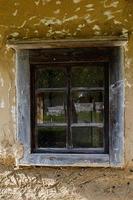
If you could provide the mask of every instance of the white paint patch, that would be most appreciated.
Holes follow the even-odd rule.
[[[94,8],[90,8],[86,10],[89,12],[90,11],[94,11],[95,9]]]
[[[73,3],[77,4],[75,3],[80,3],[81,0],[73,0]]]
[[[41,0],[35,0],[34,2],[36,5],[37,7],[39,5],[40,1]]]
[[[124,51],[127,52],[128,52],[128,44],[127,42],[125,46],[124,44]]]
[[[117,20],[114,20],[114,24],[118,25],[116,24],[121,24],[123,23]]]
[[[4,99],[0,99],[0,108],[4,108],[5,106]]]
[[[15,68],[12,68],[12,71],[14,75],[15,73]]]
[[[95,5],[93,4],[88,4],[84,7],[89,8],[91,8]]]
[[[14,123],[16,120],[16,111],[15,106],[11,106],[11,112]]]
[[[15,6],[19,6],[21,4],[19,2],[15,2],[14,4]]]
[[[18,27],[20,29],[24,27],[27,21],[25,20],[22,24],[22,25]]]
[[[38,30],[35,30],[34,33],[37,34],[39,33]]]
[[[16,37],[20,34],[18,32],[14,32],[14,33],[9,34],[14,37]]]
[[[78,31],[82,31],[80,30],[85,27],[85,24],[79,24],[76,30]]]
[[[126,19],[123,20],[126,22],[128,22],[128,20]]]
[[[78,19],[78,17],[79,16],[76,15],[72,16],[68,18],[66,18],[66,15],[62,20],[55,18],[50,18],[46,17],[40,20],[40,22],[39,24],[38,22],[38,24],[34,24],[34,26],[36,26],[40,25],[40,24],[41,22],[42,23],[47,26],[50,25],[62,25],[64,23]]]
[[[75,13],[76,12],[80,11],[81,8],[79,7],[75,9]]]
[[[56,0],[56,5],[60,5],[61,3],[61,1],[59,0],[57,2]]]
[[[60,13],[60,9],[58,9],[54,11],[54,14],[59,14]]]
[[[125,79],[125,86],[129,88],[133,87],[131,86],[133,85],[129,83],[127,79]]]
[[[95,30],[99,31],[100,30],[101,30],[99,26],[98,25],[94,25],[92,29]]]
[[[132,63],[132,59],[130,58],[125,57],[125,63],[126,63],[125,67],[129,69]]]
[[[64,19],[63,20],[63,24],[65,22],[72,21],[79,18],[77,17],[79,16],[75,15],[68,18]]]
[[[54,31],[52,28],[52,27],[47,31],[49,32],[45,35],[48,37],[55,36],[55,35],[64,36],[71,36],[71,34],[69,30],[70,29],[63,29],[60,31]]]
[[[13,16],[16,16],[18,12],[17,8],[13,14]]]
[[[4,87],[4,81],[2,77],[0,79],[0,86],[3,87]]]
[[[93,19],[91,19],[90,15],[89,14],[84,17],[85,21],[89,24],[93,23],[97,20]]]
[[[111,11],[105,11],[104,14],[107,18],[107,20],[109,20],[113,18],[114,18],[114,17]]]
[[[118,5],[119,3],[119,1],[115,1],[109,4],[107,4],[108,0],[105,0],[104,3],[104,7],[107,8],[114,7],[115,9]]]
[[[38,17],[34,16],[33,16],[28,19],[30,21]]]
[[[79,24],[79,26],[77,27],[81,28],[85,27],[85,24]]]
[[[125,37],[129,36],[128,35],[128,29],[123,28],[122,31],[122,35]]]
[[[94,33],[95,35],[99,35],[102,34],[98,31],[95,31]]]
[[[42,0],[42,1],[43,6],[47,3],[51,1],[52,0]]]
[[[45,19],[41,19],[40,22],[47,26],[50,25],[61,25],[62,23],[62,21],[58,19],[54,18],[43,18]]]

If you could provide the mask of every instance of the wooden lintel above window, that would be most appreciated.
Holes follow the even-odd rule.
[[[43,40],[39,39],[25,40],[8,40],[7,44],[10,48],[17,49],[35,49],[48,48],[70,48],[87,47],[92,47],[105,46],[103,47],[121,46],[125,45],[127,43],[128,39],[124,37],[93,37],[95,38],[83,39],[70,39],[52,40]]]

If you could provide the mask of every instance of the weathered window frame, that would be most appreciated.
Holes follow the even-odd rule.
[[[19,142],[23,145],[24,151],[23,158],[17,161],[17,165],[27,165],[50,166],[97,166],[101,167],[106,166],[122,167],[124,164],[124,77],[124,63],[123,46],[127,39],[119,38],[103,38],[105,39],[83,40],[77,40],[43,41],[23,41],[9,42],[9,46],[16,50],[16,62],[17,74],[16,78],[17,94],[17,138]],[[31,124],[30,113],[31,112],[30,105],[30,76],[29,53],[29,49],[52,48],[61,48],[65,47],[69,48],[78,47],[104,47],[110,48],[108,47],[114,47],[112,55],[112,59],[110,60],[111,70],[109,84],[109,104],[110,110],[109,143],[109,154],[66,154],[36,153],[31,153],[31,143],[30,139],[31,133],[31,129],[30,122]]]

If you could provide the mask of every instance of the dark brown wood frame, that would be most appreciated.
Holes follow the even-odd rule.
[[[30,58],[31,66],[30,64],[31,84],[31,111],[32,109],[31,116],[31,132],[32,152],[35,153],[83,153],[89,153],[93,154],[97,153],[102,154],[100,153],[105,153],[105,154],[109,152],[109,54],[109,50],[107,51],[106,52],[106,48],[99,49],[95,48],[85,48],[85,53],[90,56],[86,57],[85,57],[83,48],[79,48],[74,49],[61,49],[60,53],[58,52],[57,54],[57,49],[52,49],[52,51],[46,49],[45,51],[39,50],[31,51]],[[43,68],[42,69],[51,67],[53,68],[58,66],[58,68],[65,68],[68,72],[70,67],[74,67],[79,65],[82,67],[91,65],[92,68],[94,66],[92,65],[103,66],[104,68],[104,89],[105,87],[104,94],[104,139],[104,148],[84,148],[86,149],[78,148],[68,148],[73,145],[71,144],[72,140],[72,136],[69,131],[70,131],[71,111],[71,100],[67,99],[67,104],[68,102],[67,108],[68,111],[67,116],[68,114],[67,121],[67,126],[66,145],[69,147],[65,149],[63,148],[38,148],[37,145],[37,137],[36,132],[37,126],[35,122],[35,117],[36,115],[35,110],[36,104],[35,95],[36,91],[35,86],[35,73],[36,69],[41,68]],[[70,78],[68,77],[67,79],[67,83],[68,93],[70,93]],[[77,62],[77,57],[76,55],[74,59],[70,54],[76,54],[77,51],[79,55],[80,53],[80,59],[79,57]],[[92,88],[92,90],[102,90],[102,88]],[[42,60],[44,59],[45,60],[40,63],[40,58],[38,58],[38,54],[40,56]],[[51,60],[51,59],[54,53],[55,60]],[[65,61],[63,63],[62,61],[62,57],[64,56]],[[44,89],[40,89],[41,91],[46,90],[46,88]],[[102,50],[104,55],[106,53],[105,57],[102,53],[101,54]],[[49,57],[49,58],[46,57],[47,53]],[[70,94],[67,95],[68,99],[70,95]],[[97,53],[101,55],[98,57]],[[69,74],[70,72],[66,73]],[[97,125],[94,126],[97,127]]]

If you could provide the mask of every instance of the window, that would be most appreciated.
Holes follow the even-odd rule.
[[[28,43],[26,44],[19,42],[10,46],[17,49],[17,111],[18,122],[17,127],[18,139],[24,146],[24,155],[22,159],[18,160],[19,165],[63,166],[122,166],[124,161],[124,104],[123,59],[123,41],[112,41],[92,42],[86,40],[81,43],[77,41],[68,41],[67,44],[62,41],[44,41],[40,50],[40,44],[36,43],[32,44]]]
[[[33,144],[33,152],[54,152],[63,153],[67,152],[72,153],[104,153],[109,151],[105,148],[108,146],[108,79],[108,63],[80,63],[76,62],[72,64],[67,63],[63,64],[57,63],[56,64],[50,63],[39,65],[33,65],[31,66],[33,94],[35,98],[31,98],[31,101],[35,100],[32,108],[34,121],[32,121],[33,127],[33,134],[32,138]]]

